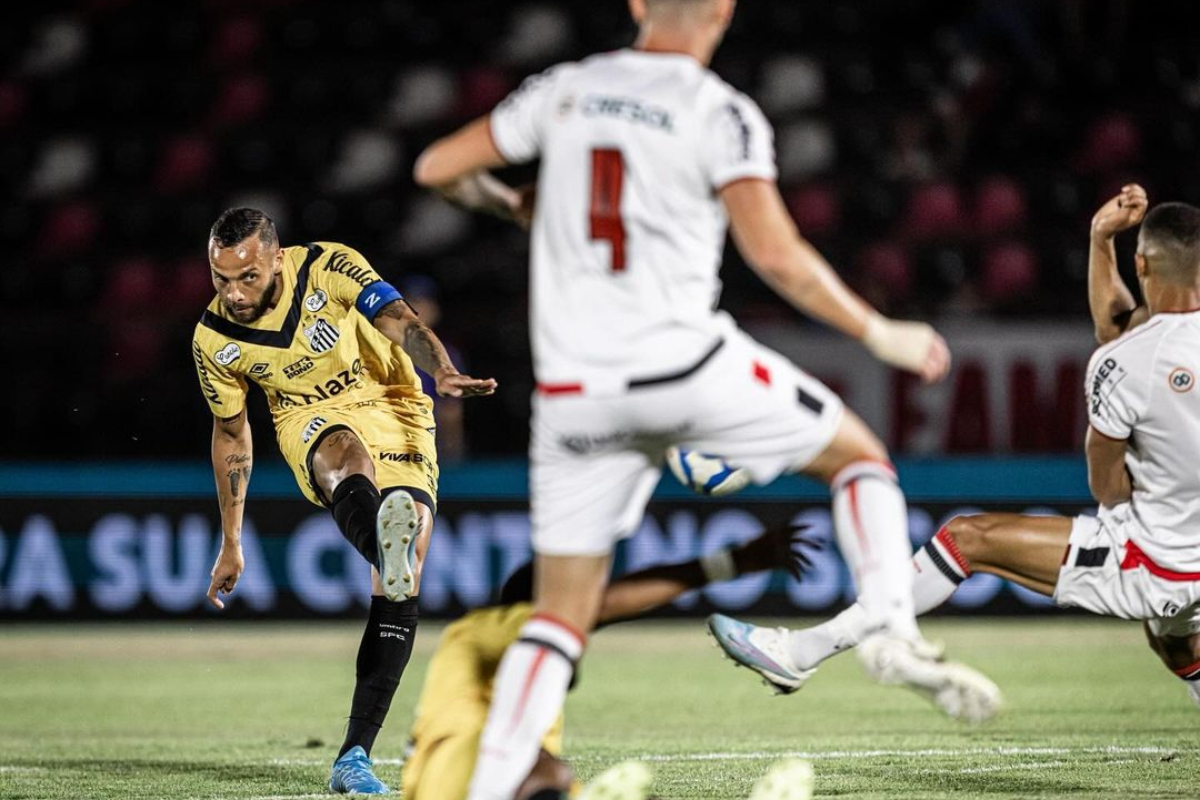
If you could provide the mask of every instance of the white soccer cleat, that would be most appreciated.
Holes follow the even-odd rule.
[[[603,772],[584,787],[577,800],[646,800],[653,780],[653,773],[647,765],[641,762],[631,760],[619,764]]]
[[[810,763],[801,759],[789,758],[776,762],[763,777],[757,781],[747,800],[812,800],[814,788],[814,770]]]
[[[405,490],[395,490],[383,499],[376,520],[380,576],[384,593],[388,600],[395,602],[407,599],[415,590],[415,576],[414,569],[417,537],[420,532],[421,521],[412,496]]]
[[[789,631],[784,628],[771,628],[755,626],[720,614],[713,614],[708,618],[707,625],[710,633],[727,656],[737,664],[759,673],[769,687],[778,694],[789,694],[798,690],[815,674],[816,668],[804,670],[794,665],[787,644]]]
[[[960,663],[943,661],[940,648],[921,639],[909,639],[883,634],[878,634],[863,641],[857,648],[859,660],[871,678],[884,685],[904,685],[929,699],[949,717],[971,723],[981,723],[993,718],[1002,705],[1001,691],[989,678]]]

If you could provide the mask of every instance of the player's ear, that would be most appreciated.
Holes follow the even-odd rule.
[[[636,24],[642,24],[645,19],[647,11],[646,6],[646,0],[628,0],[628,4],[631,16]]]
[[[1143,279],[1147,277],[1148,267],[1148,262],[1144,255],[1140,252],[1135,254],[1135,262],[1136,274],[1139,279]]]
[[[284,259],[283,248],[276,243],[272,266],[272,271],[276,273],[281,273]]]

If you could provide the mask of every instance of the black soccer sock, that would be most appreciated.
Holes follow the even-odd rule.
[[[338,757],[356,745],[361,746],[369,755],[375,739],[385,720],[394,695],[411,654],[418,621],[418,597],[411,597],[398,603],[379,596],[374,596],[357,657],[356,680],[346,738],[339,752]]]
[[[370,479],[359,473],[342,480],[334,490],[331,506],[332,513],[342,534],[368,562],[378,569],[379,565],[376,520],[381,503],[381,495]]]

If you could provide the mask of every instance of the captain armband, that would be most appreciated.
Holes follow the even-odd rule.
[[[363,288],[357,298],[355,305],[358,311],[372,323],[380,310],[393,301],[403,299],[400,292],[384,280],[377,280]]]

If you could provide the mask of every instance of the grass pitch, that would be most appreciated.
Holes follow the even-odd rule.
[[[829,661],[802,693],[775,698],[747,670],[736,670],[713,649],[699,622],[626,624],[597,634],[568,707],[567,746],[577,772],[586,777],[625,757],[648,758],[657,772],[656,794],[662,798],[743,798],[774,758],[790,754],[811,758],[816,769],[818,797],[902,798],[1031,797],[1110,798],[1200,798],[1200,710],[1150,653],[1136,624],[1077,618],[1029,621],[928,622],[927,635],[946,641],[951,654],[985,670],[1005,691],[1007,709],[995,723],[973,730],[943,718],[923,701],[903,690],[870,685],[850,655]],[[214,622],[194,625],[9,627],[0,631],[0,799],[298,800],[323,796],[330,762],[340,741],[352,685],[359,624],[250,625]],[[395,787],[411,707],[439,629],[423,624],[417,651],[375,751],[382,778]]]

